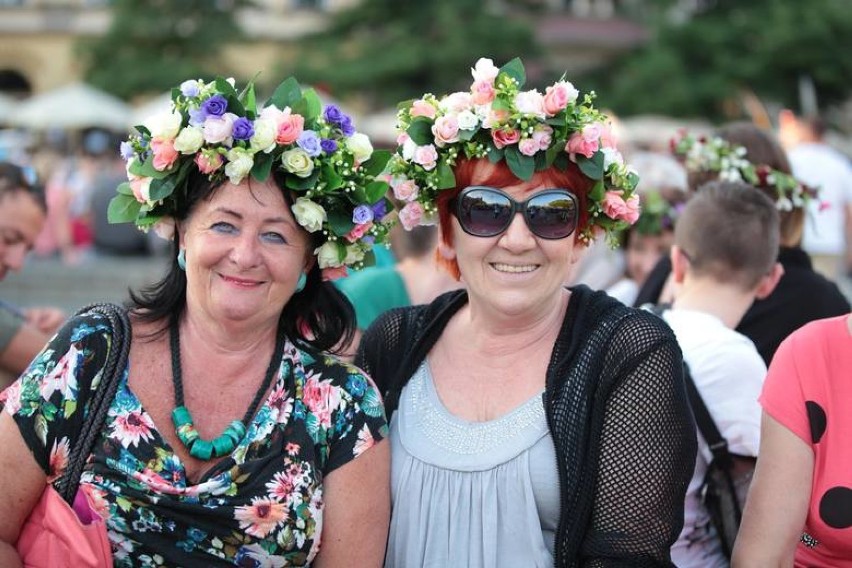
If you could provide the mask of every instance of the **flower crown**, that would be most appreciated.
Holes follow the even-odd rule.
[[[487,158],[493,163],[504,160],[514,175],[525,182],[537,172],[553,167],[565,170],[571,160],[576,163],[583,174],[595,182],[587,197],[589,224],[578,237],[589,243],[594,237],[593,226],[604,231],[611,243],[615,244],[617,232],[634,223],[639,218],[639,199],[635,192],[638,175],[625,164],[609,130],[607,117],[592,106],[594,93],[587,94],[579,101],[579,92],[564,77],[541,94],[538,90],[520,91],[526,80],[523,63],[517,58],[498,69],[490,59],[480,58],[472,70],[474,81],[469,91],[452,93],[440,99],[429,93],[417,100],[401,103],[398,113],[399,146],[390,163],[390,182],[395,197],[405,204],[399,213],[400,221],[406,229],[421,224],[433,224],[436,212],[435,201],[439,191],[455,187],[456,182],[452,168],[460,157]]]
[[[671,148],[674,155],[683,161],[688,172],[697,173],[716,173],[721,181],[742,181],[764,190],[774,196],[776,206],[779,211],[790,211],[794,209],[805,208],[811,200],[817,198],[818,190],[800,182],[790,175],[764,165],[754,165],[746,158],[747,152],[745,147],[733,144],[719,137],[697,137],[684,131],[671,141]]]
[[[236,186],[249,176],[263,183],[274,168],[284,173],[286,187],[298,195],[291,209],[297,222],[310,233],[321,231],[325,242],[314,251],[326,280],[345,275],[349,266],[358,267],[373,264],[372,244],[386,241],[391,222],[386,219],[393,206],[385,196],[389,184],[374,177],[383,172],[391,153],[384,151],[374,151],[366,135],[356,132],[350,117],[333,105],[323,105],[313,89],[302,90],[294,77],[281,82],[265,106],[258,113],[253,83],[238,93],[232,79],[217,78],[211,83],[190,79],[172,91],[172,111],[146,119],[120,148],[127,162],[128,181],[119,186],[107,214],[111,223],[133,222],[143,230],[172,226],[178,200],[185,196],[188,174],[195,168],[215,183],[229,181]]]
[[[637,222],[632,228],[636,233],[643,235],[659,235],[666,231],[672,231],[683,209],[685,202],[673,202],[667,199],[658,191],[651,190],[643,193],[641,214]]]

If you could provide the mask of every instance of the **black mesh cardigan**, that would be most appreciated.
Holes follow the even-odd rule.
[[[694,470],[696,454],[696,433],[683,382],[681,353],[672,331],[654,314],[625,307],[602,292],[594,292],[584,286],[571,287],[572,297],[548,366],[544,404],[556,451],[560,482],[561,510],[554,555],[556,567],[672,566],[669,550],[682,529],[686,488]],[[385,397],[388,418],[395,410],[402,387],[439,337],[449,318],[468,301],[464,290],[443,294],[430,305],[391,309],[374,322],[363,336],[355,362],[376,381]]]

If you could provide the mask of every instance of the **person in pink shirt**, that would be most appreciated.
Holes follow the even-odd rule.
[[[733,567],[772,566],[789,566],[813,568],[852,568],[852,415],[849,405],[852,398],[852,317],[848,315],[814,321],[794,332],[780,346],[771,363],[760,400],[763,407],[759,459],[733,556]]]

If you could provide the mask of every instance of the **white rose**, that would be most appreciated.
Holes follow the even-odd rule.
[[[279,109],[274,105],[270,105],[263,108],[258,116],[258,120],[271,121],[276,127],[280,122],[285,114],[285,112]],[[289,107],[286,110],[289,115]]]
[[[250,145],[254,150],[268,153],[274,149],[276,145],[276,132],[277,124],[273,120],[259,119],[254,122],[254,134],[250,141]]]
[[[243,179],[249,174],[254,164],[252,154],[246,150],[241,148],[233,148],[226,155],[228,162],[225,166],[225,174],[233,185],[239,185]]]
[[[321,230],[323,224],[327,218],[326,211],[318,204],[305,197],[299,197],[291,208],[295,218],[299,224],[311,233]]]
[[[448,95],[442,99],[439,103],[440,108],[446,113],[450,112],[457,113],[469,109],[473,106],[473,100],[470,92],[456,92]]]
[[[466,111],[460,112],[457,116],[458,125],[460,130],[475,130],[479,123],[479,119],[477,115],[467,109]]]
[[[353,154],[357,162],[362,163],[369,159],[373,152],[373,148],[369,138],[365,134],[356,132],[346,140],[346,146]]]
[[[282,164],[286,170],[299,177],[306,178],[312,174],[314,167],[313,159],[301,148],[293,148],[282,153],[281,158]]]
[[[181,127],[182,117],[180,113],[176,112],[169,112],[156,115],[148,118],[144,123],[150,132],[152,138],[157,137],[172,139],[176,137]]]
[[[204,142],[203,129],[190,126],[182,129],[175,140],[173,145],[176,151],[186,154],[194,154],[200,149]]]
[[[238,117],[231,113],[226,113],[220,117],[218,116],[208,116],[205,120],[203,128],[204,140],[209,144],[224,143],[229,146],[232,141],[233,126],[234,120]]]
[[[346,247],[346,255],[343,263],[347,265],[351,265],[363,261],[365,254],[362,247],[353,244]]]
[[[542,119],[546,116],[545,111],[543,95],[536,90],[531,90],[518,93],[515,98],[515,106],[519,112],[528,115],[532,115]]]
[[[480,58],[471,70],[474,81],[484,81],[493,82],[500,70],[494,65],[493,60],[486,58]]]
[[[316,254],[320,269],[340,267],[344,264],[340,258],[338,244],[332,241],[328,241],[313,252]]]
[[[406,137],[406,138],[403,144],[402,153],[403,158],[407,161],[413,160],[416,151],[418,146],[410,137]]]
[[[624,162],[622,154],[616,149],[611,147],[602,147],[601,150],[604,156],[604,171],[607,171],[612,164],[622,165]]]

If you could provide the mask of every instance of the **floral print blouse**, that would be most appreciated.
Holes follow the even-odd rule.
[[[308,565],[319,551],[322,525],[324,476],[357,457],[388,434],[381,398],[371,380],[355,367],[288,342],[273,389],[249,425],[245,436],[233,452],[193,484],[188,481],[182,462],[157,429],[173,425],[156,425],[128,386],[126,368],[103,430],[83,474],[80,487],[106,522],[116,566],[242,566],[275,567]],[[13,416],[27,445],[51,481],[60,475],[75,444],[86,404],[77,404],[90,398],[82,389],[97,388],[111,339],[109,322],[99,315],[86,315],[71,319],[37,357],[23,375],[2,394],[6,412]]]

